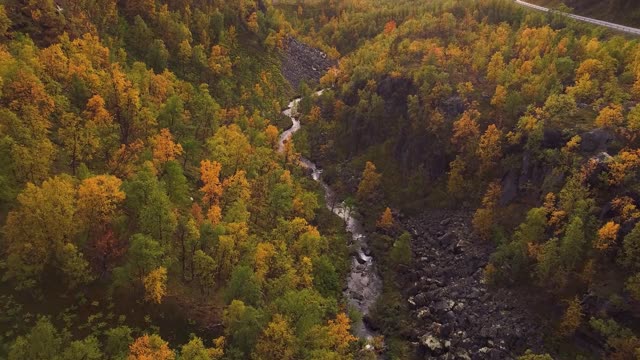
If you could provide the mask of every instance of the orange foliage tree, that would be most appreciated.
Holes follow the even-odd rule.
[[[175,354],[169,347],[167,342],[157,335],[147,335],[145,334],[134,341],[130,346],[128,360],[171,360],[175,359]]]
[[[215,161],[203,160],[200,167],[201,179],[204,184],[200,190],[203,194],[203,202],[210,206],[218,204],[223,191],[223,188],[220,179],[221,164]]]
[[[385,34],[389,34],[393,32],[396,29],[397,25],[395,21],[396,20],[391,20],[387,22],[384,27],[384,32]]]
[[[278,145],[279,133],[278,129],[274,126],[272,125],[268,125],[265,130],[265,134],[267,138],[267,140],[272,149],[277,149]]]
[[[601,110],[595,121],[596,125],[600,127],[612,128],[620,126],[624,123],[624,117],[622,111],[622,105],[612,104]]]
[[[594,247],[599,250],[605,250],[609,248],[613,244],[617,238],[618,233],[621,226],[613,221],[609,221],[598,230],[597,237],[594,243]]]
[[[150,272],[144,279],[143,283],[145,290],[145,300],[160,304],[163,298],[166,294],[167,270],[163,267],[158,267]]]
[[[175,160],[177,156],[181,155],[183,153],[183,149],[181,145],[177,144],[173,141],[173,137],[169,130],[165,128],[161,130],[159,134],[154,137],[153,141],[154,145],[153,152],[153,160],[155,165],[158,166],[172,160]]]
[[[480,138],[477,154],[480,159],[480,171],[485,174],[496,166],[502,155],[501,143],[502,141],[502,132],[493,124],[491,124]]]
[[[636,149],[634,150],[624,150],[619,153],[609,165],[609,177],[608,182],[612,185],[622,185],[628,177],[632,174],[634,170],[640,166],[640,149]]]
[[[328,333],[333,347],[336,352],[341,355],[346,356],[349,352],[350,345],[358,339],[350,333],[351,323],[350,325],[350,320],[345,313],[340,312],[336,316],[336,320],[329,320],[328,325]]]
[[[476,210],[472,221],[473,227],[477,234],[482,238],[486,240],[490,237],[495,215],[495,211],[501,192],[501,185],[497,182],[492,182],[489,186],[482,201],[483,207]]]
[[[209,58],[209,68],[214,75],[219,76],[230,75],[232,71],[232,66],[231,59],[229,58],[227,49],[219,45],[214,45],[211,50],[211,54]]]
[[[469,149],[475,148],[480,132],[476,119],[479,118],[480,114],[477,110],[466,110],[461,117],[453,123],[453,134],[450,141],[459,149],[459,153],[464,153]]]
[[[393,215],[392,214],[391,210],[388,206],[384,211],[381,216],[376,223],[376,227],[385,230],[389,230],[393,227],[394,223]]]
[[[94,229],[111,221],[116,212],[118,207],[125,198],[125,194],[121,189],[122,181],[117,177],[110,175],[99,175],[83,180],[78,189],[78,215],[90,228]]]
[[[367,160],[362,176],[362,178],[359,184],[357,192],[357,197],[359,201],[366,201],[372,199],[375,195],[378,190],[380,183],[381,175],[376,170],[376,166],[371,162]]]

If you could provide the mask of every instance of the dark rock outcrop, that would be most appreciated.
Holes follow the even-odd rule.
[[[558,149],[565,145],[567,140],[563,135],[561,131],[553,129],[544,129],[543,135],[542,146],[548,148]]]
[[[415,257],[415,264],[409,271],[405,294],[410,308],[415,330],[414,342],[418,358],[431,359],[513,359],[527,349],[541,351],[543,330],[524,302],[518,301],[519,297],[509,290],[489,288],[483,281],[483,270],[493,249],[491,245],[474,238],[470,226],[470,214],[461,212],[432,211],[421,216],[404,220],[404,226],[414,235],[412,245]]]
[[[608,146],[615,138],[614,134],[607,130],[602,128],[598,128],[587,132],[580,134],[581,140],[580,146],[580,150],[584,153],[590,153],[607,151]]]
[[[412,80],[400,77],[394,77],[388,76],[381,79],[377,87],[377,94],[383,98],[385,102],[385,110],[390,116],[394,114],[401,114],[407,112],[407,96],[414,94],[416,90]]]
[[[321,77],[328,69],[336,64],[336,61],[330,59],[325,53],[318,49],[312,47],[292,37],[285,39],[285,46],[282,61],[282,72],[295,91],[297,91],[301,82],[304,81],[308,83],[317,83]]]
[[[518,195],[519,188],[518,187],[518,172],[514,169],[510,169],[503,178],[501,183],[502,191],[499,203],[503,206],[513,201]]]

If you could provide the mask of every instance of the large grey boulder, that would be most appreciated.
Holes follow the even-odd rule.
[[[443,353],[445,349],[443,344],[440,339],[439,339],[434,336],[429,334],[424,334],[420,339],[420,341],[421,345],[428,349],[434,355],[438,355]]]

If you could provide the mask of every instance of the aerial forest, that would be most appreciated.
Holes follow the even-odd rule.
[[[0,360],[199,360],[610,359],[640,359],[640,37],[573,20],[558,12],[539,12],[506,0],[0,0]],[[630,1],[607,1],[608,21],[620,14],[632,26],[640,9]],[[590,16],[588,2],[567,1],[563,8]],[[530,1],[551,7],[560,2]]]

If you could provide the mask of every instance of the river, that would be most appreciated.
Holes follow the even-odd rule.
[[[353,208],[346,206],[343,202],[337,203],[337,197],[335,193],[322,179],[322,170],[317,167],[315,163],[301,156],[299,162],[301,166],[309,171],[312,178],[322,186],[327,208],[344,221],[346,230],[351,234],[350,248],[354,249],[351,261],[351,268],[347,280],[347,286],[344,291],[344,295],[349,305],[359,311],[363,316],[368,315],[371,308],[375,302],[382,289],[382,282],[376,270],[374,260],[368,249],[367,239],[361,222],[353,216],[355,212]],[[279,151],[283,152],[285,143],[291,139],[292,135],[302,127],[297,117],[296,108],[301,99],[297,98],[291,101],[283,113],[291,119],[293,125],[281,134],[279,140]],[[365,322],[360,322],[354,329],[354,333],[361,338],[370,340],[377,334],[366,326]],[[315,93],[320,96],[322,90]]]

